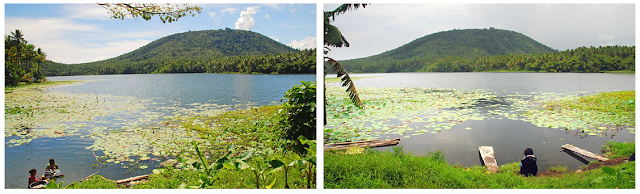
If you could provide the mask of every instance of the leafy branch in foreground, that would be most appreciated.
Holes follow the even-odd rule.
[[[349,94],[349,97],[354,104],[358,107],[364,107],[359,97],[353,81],[344,67],[337,61],[329,57],[324,57],[331,66],[333,71],[337,73],[337,77],[342,77],[341,80],[342,86],[347,88],[346,92]]]
[[[342,77],[342,86],[348,86],[346,91],[349,95],[350,98],[356,106],[361,108],[364,107],[358,95],[354,84],[345,68],[341,64],[335,60],[327,56],[328,52],[330,51],[330,47],[337,47],[339,48],[343,46],[348,47],[350,45],[346,39],[337,27],[331,24],[332,21],[335,21],[335,16],[342,14],[352,9],[354,10],[359,8],[361,5],[364,9],[367,4],[343,4],[332,11],[324,11],[324,60],[329,63],[332,67],[333,71],[337,72],[337,77]],[[326,110],[325,112],[325,125],[326,123]]]
[[[175,5],[167,4],[162,6],[154,3],[98,3],[98,4],[109,11],[109,13],[113,19],[123,19],[127,16],[131,16],[135,19],[137,17],[141,17],[145,20],[149,20],[155,15],[159,15],[159,17],[163,23],[177,21],[179,18],[187,16],[187,13],[192,16],[195,16],[195,12],[200,13],[203,7],[195,6],[191,6],[187,4],[179,5]]]

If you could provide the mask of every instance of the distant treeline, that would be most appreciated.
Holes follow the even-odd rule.
[[[353,60],[341,61],[341,64],[348,70],[352,72],[459,72],[513,71],[559,72],[592,72],[615,71],[625,70],[628,71],[635,71],[635,46],[608,46],[604,47],[581,47],[560,52],[537,54],[519,54],[497,55],[477,57],[439,57],[435,56],[427,57],[418,57],[400,60],[371,61],[369,60]]]
[[[281,74],[304,74],[315,73],[316,61],[316,49],[307,49],[299,51],[277,54],[254,55],[244,56],[206,57],[202,56],[198,57],[171,57],[151,58],[139,61],[121,60],[114,61],[109,59],[105,61],[81,64],[62,64],[49,61],[41,64],[42,72],[47,76],[89,75],[118,74],[137,74],[160,73],[255,73],[270,74],[274,73]]]

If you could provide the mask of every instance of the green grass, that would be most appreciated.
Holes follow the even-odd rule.
[[[635,114],[635,91],[621,91],[619,92],[615,92],[599,93],[599,94],[581,97],[578,102],[571,103],[568,105],[570,108],[586,110],[594,110],[602,112],[612,113],[617,114]]]
[[[112,180],[107,179],[99,175],[95,175],[90,177],[90,178],[83,182],[76,182],[72,184],[74,185],[70,185],[66,188],[83,189],[117,189],[118,185]]]
[[[627,74],[635,74],[635,71],[623,70],[619,70],[621,71],[603,71],[603,73],[612,73]]]
[[[81,82],[82,81],[45,81],[47,82],[38,83],[34,83],[28,84],[30,83],[25,83],[21,82],[19,85],[15,86],[5,86],[5,92],[11,92],[18,89],[33,89],[45,87],[49,87],[54,86],[63,85]]]
[[[539,71],[523,70],[493,70],[489,71],[485,71],[488,72],[497,72],[514,73],[536,73]]]
[[[574,109],[584,111],[590,111],[607,117],[616,118],[611,120],[621,119],[619,122],[614,124],[621,126],[625,126],[625,123],[635,123],[635,91],[620,91],[616,92],[607,92],[581,97],[575,100],[569,101],[550,102],[547,106],[551,109]]]
[[[629,158],[634,152],[635,154],[635,142],[607,142],[606,144],[602,146],[602,150],[606,152],[606,156],[611,159],[616,158]]]
[[[557,165],[558,166],[553,166],[548,169],[547,172],[557,172],[561,173],[566,172],[568,168],[567,166]]]
[[[600,169],[589,170],[580,173],[570,172],[556,176],[524,177],[518,174],[519,170],[518,162],[502,165],[498,173],[491,173],[481,166],[474,166],[467,168],[458,165],[452,166],[447,164],[440,152],[431,153],[426,156],[415,156],[410,153],[404,153],[400,148],[390,152],[383,152],[372,150],[367,150],[363,154],[353,155],[348,155],[338,151],[325,152],[325,181],[325,188],[477,188],[604,188],[635,188],[635,162],[627,162],[612,167],[617,170],[626,169],[626,173],[622,175],[618,184],[611,181],[612,177],[606,174]],[[622,146],[630,148],[636,144],[626,143]],[[556,170],[560,170],[565,167],[560,167]]]

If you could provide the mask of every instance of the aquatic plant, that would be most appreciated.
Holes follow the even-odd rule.
[[[362,100],[367,109],[362,110],[351,105],[347,99],[341,96],[337,87],[327,87],[326,93],[327,99],[327,117],[332,118],[332,122],[324,128],[325,142],[329,143],[349,141],[378,139],[384,136],[400,136],[406,139],[417,135],[438,134],[470,120],[510,119],[527,122],[541,128],[552,128],[573,131],[581,136],[603,136],[617,133],[624,130],[635,134],[635,119],[634,112],[629,110],[634,110],[633,99],[624,99],[620,100],[605,98],[609,102],[618,103],[605,111],[591,108],[575,108],[575,104],[583,104],[584,98],[603,98],[598,95],[585,97],[583,93],[556,93],[534,92],[527,94],[516,93],[505,95],[498,95],[480,90],[463,90],[440,88],[405,88],[395,87],[379,88],[361,87],[359,91],[367,97]],[[462,126],[466,130],[474,130],[473,126]],[[625,110],[612,112],[611,108]]]

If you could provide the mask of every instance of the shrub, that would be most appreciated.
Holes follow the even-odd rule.
[[[282,121],[285,128],[285,138],[294,142],[294,149],[300,153],[305,152],[304,147],[298,140],[299,135],[311,140],[316,140],[316,120],[315,116],[316,110],[316,82],[307,82],[301,81],[302,85],[297,85],[285,93],[285,97],[283,101],[286,99],[287,103],[283,104],[285,112],[284,117],[287,118]]]

